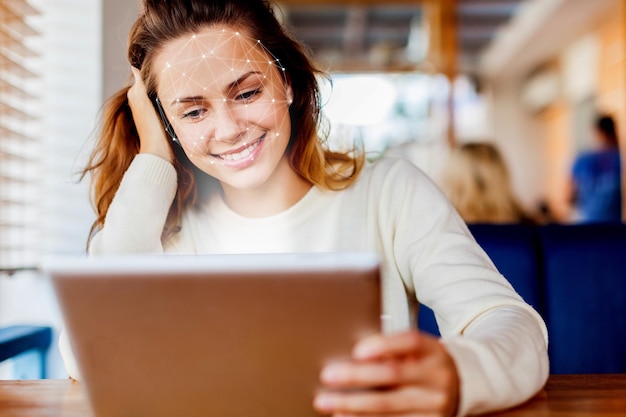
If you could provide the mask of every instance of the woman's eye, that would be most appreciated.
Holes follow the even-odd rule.
[[[202,117],[205,111],[202,109],[196,109],[194,110],[193,110],[183,113],[182,116],[183,119],[187,118],[192,119],[196,119]]]
[[[238,95],[236,99],[245,101],[249,101],[253,99],[253,98],[261,93],[261,89],[257,88],[249,91],[247,91],[239,95]]]

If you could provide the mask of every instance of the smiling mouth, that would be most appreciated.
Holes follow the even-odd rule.
[[[209,154],[218,159],[226,161],[236,161],[243,160],[249,157],[260,144],[265,140],[265,134],[262,137],[238,150],[226,153],[220,154]]]

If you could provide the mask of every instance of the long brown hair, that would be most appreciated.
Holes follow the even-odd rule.
[[[263,45],[284,67],[294,95],[289,111],[292,127],[290,142],[287,150],[291,165],[297,173],[310,182],[325,189],[336,190],[348,187],[357,177],[364,163],[364,155],[359,148],[345,153],[330,150],[326,145],[326,136],[321,134],[320,93],[316,76],[326,76],[314,66],[305,47],[296,41],[279,22],[269,1],[263,0],[145,0],[138,19],[130,30],[128,41],[128,60],[132,66],[140,69],[149,95],[156,92],[156,79],[152,73],[152,62],[163,45],[184,35],[194,33],[206,27],[220,24],[234,27],[261,41]],[[91,188],[93,204],[97,214],[90,236],[99,228],[103,226],[107,212],[124,174],[139,150],[139,140],[127,99],[128,85],[106,101],[102,112],[100,133],[90,159],[82,174],[91,174]],[[193,166],[178,146],[170,142],[175,155],[174,166],[178,175],[178,189],[169,213],[163,237],[176,230],[182,211],[194,202],[197,194],[197,185]]]

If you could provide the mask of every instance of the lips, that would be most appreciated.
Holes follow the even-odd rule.
[[[265,140],[265,134],[262,137],[251,143],[245,145],[234,150],[218,154],[211,153],[210,155],[221,160],[225,161],[234,162],[244,160],[254,153],[255,149]]]

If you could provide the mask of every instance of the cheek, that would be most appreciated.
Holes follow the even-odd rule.
[[[178,138],[182,141],[196,141],[204,139],[207,135],[206,131],[208,123],[207,124],[206,120],[199,122],[195,123],[173,122],[172,125],[176,133]]]
[[[173,123],[172,126],[181,145],[186,154],[189,156],[193,155],[199,152],[203,152],[204,147],[205,149],[204,143],[208,140],[205,132],[204,131],[205,129],[202,125],[202,123],[191,124],[181,123]]]
[[[289,121],[289,104],[282,101],[280,102],[272,102],[261,104],[258,106],[249,106],[248,115],[248,120],[262,126],[265,126],[274,130],[280,130],[285,123]]]

